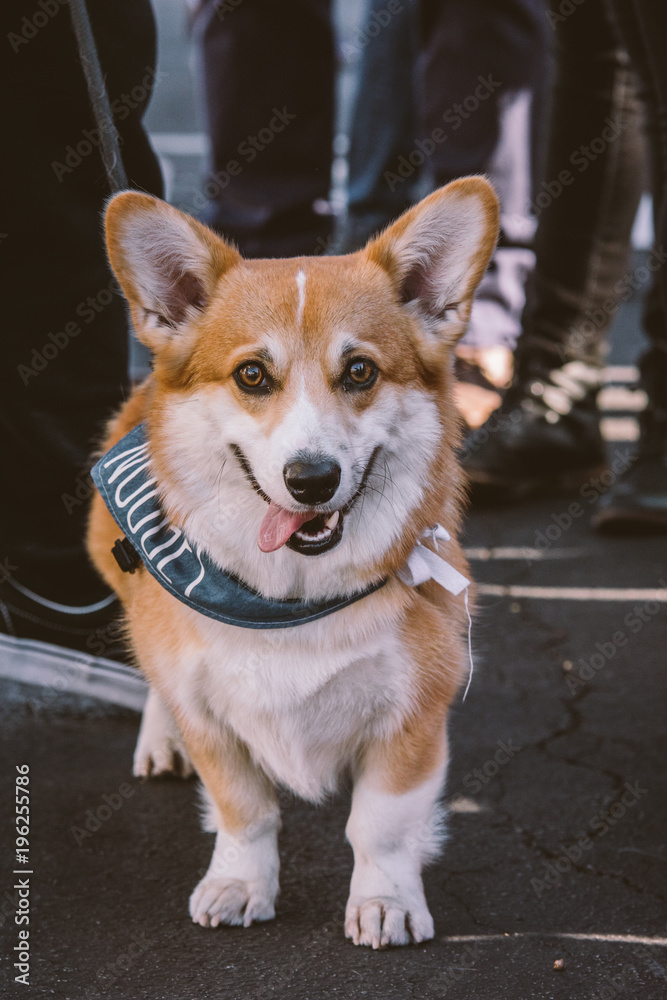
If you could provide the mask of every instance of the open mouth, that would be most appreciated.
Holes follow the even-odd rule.
[[[307,521],[290,536],[285,544],[290,549],[305,555],[314,555],[326,552],[334,548],[342,540],[343,530],[344,514],[339,510],[329,514],[321,513]]]
[[[284,545],[293,551],[306,555],[318,555],[332,550],[342,540],[345,516],[362,494],[372,467],[379,451],[379,446],[372,454],[355,494],[344,508],[331,512],[314,512],[305,511],[297,513],[281,508],[262,490],[254,476],[250,464],[238,445],[230,445],[250,484],[258,495],[268,504],[268,510],[260,526],[258,544],[261,551],[268,552],[275,551]]]

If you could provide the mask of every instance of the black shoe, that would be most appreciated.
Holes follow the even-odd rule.
[[[532,495],[573,490],[606,468],[606,454],[599,427],[599,414],[596,401],[599,384],[598,370],[574,360],[558,368],[549,369],[536,363],[519,370],[501,405],[482,426],[470,433],[463,446],[462,462],[471,484],[472,501],[492,503],[516,501]]]
[[[145,685],[137,670],[131,666],[117,599],[113,593],[93,604],[85,606],[64,605],[36,594],[3,571],[0,587],[0,676],[25,683],[39,685],[48,690],[42,701],[53,700],[61,692],[86,695],[140,710],[145,698]]]
[[[640,440],[636,456],[627,471],[621,474],[600,499],[592,523],[599,531],[610,534],[629,534],[650,533],[667,531],[667,409],[658,409],[650,405],[640,417]]]

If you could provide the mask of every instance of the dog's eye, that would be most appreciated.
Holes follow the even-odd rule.
[[[240,365],[234,372],[234,377],[239,387],[246,391],[266,391],[270,389],[270,384],[265,371],[262,365],[256,362],[247,362]]]
[[[358,358],[351,361],[348,365],[345,374],[343,382],[344,387],[350,389],[356,389],[369,388],[375,381],[378,375],[379,370],[373,362],[367,359],[362,358]]]

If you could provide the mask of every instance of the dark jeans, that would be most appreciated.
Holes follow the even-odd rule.
[[[0,300],[2,304],[3,363],[0,367],[0,456],[3,484],[0,506],[0,561],[20,582],[46,596],[65,603],[91,603],[104,591],[85,554],[83,541],[90,491],[86,474],[90,452],[110,413],[119,405],[128,389],[128,329],[124,303],[117,293],[106,259],[102,230],[102,211],[110,192],[96,141],[97,137],[67,5],[30,6],[19,0],[4,0],[0,17],[5,48],[1,71],[3,156],[0,168]],[[160,171],[140,122],[154,82],[155,30],[148,0],[87,0],[122,142],[124,163],[132,185],[160,195],[162,191]]]
[[[405,0],[392,16],[388,16],[386,0],[372,0],[366,24],[353,43],[361,50],[358,89],[350,131],[348,249],[354,249],[413,202],[420,188],[438,186],[464,174],[487,172],[499,138],[503,104],[508,96],[527,89],[532,95],[534,139],[539,119],[543,116],[548,62],[547,27],[541,0]],[[528,135],[526,141],[534,153],[538,145]]]
[[[548,82],[549,64],[548,30],[541,0],[422,0],[423,71],[420,76],[421,90],[419,100],[422,134],[429,135],[440,126],[448,133],[447,142],[437,145],[429,160],[430,172],[436,186],[442,185],[458,177],[487,170],[500,136],[502,106],[508,95],[523,90],[530,90],[532,98],[533,136],[539,135],[545,107],[545,86]],[[534,141],[530,145],[533,174],[539,157],[539,143]]]
[[[535,197],[539,220],[535,243],[536,267],[529,286],[522,333],[516,349],[519,371],[535,359],[550,366],[577,359],[598,367],[605,361],[605,334],[619,301],[629,297],[637,285],[647,284],[648,269],[640,275],[627,270],[631,230],[644,180],[644,147],[641,134],[643,114],[635,78],[609,6],[604,0],[587,0],[564,18],[554,1],[550,12],[555,36],[557,69],[544,180]]]
[[[646,107],[654,217],[655,243],[653,262],[655,269],[652,282],[645,301],[644,326],[652,343],[640,361],[642,379],[651,400],[663,408],[667,407],[667,66],[664,61],[667,47],[667,10],[663,4],[645,0],[615,0],[615,7],[622,35],[639,76],[641,93]]]
[[[203,219],[219,232],[235,240],[245,256],[288,256],[317,253],[326,249],[332,221],[312,208],[317,201],[326,202],[329,196],[334,114],[334,49],[329,0],[290,0],[289,4],[268,0],[244,0],[239,4],[222,0],[204,0],[194,25],[201,47],[204,103],[212,153],[209,173],[204,182],[204,192],[210,200]]]

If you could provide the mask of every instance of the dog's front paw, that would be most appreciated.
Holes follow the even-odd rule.
[[[159,693],[151,685],[143,712],[141,725],[133,763],[133,772],[136,777],[146,777],[174,774],[186,778],[192,775],[194,770],[177,725],[169,708]]]
[[[187,778],[195,772],[184,744],[179,738],[166,733],[142,733],[138,741],[133,760],[133,773],[135,777],[153,777],[171,774]]]
[[[190,899],[190,914],[194,922],[204,927],[217,927],[220,923],[248,927],[255,921],[265,921],[275,918],[275,902],[277,891],[267,880],[246,881],[238,879],[218,877],[207,875],[199,882]]]
[[[345,935],[356,945],[370,946],[374,949],[420,942],[431,939],[434,935],[433,920],[425,902],[419,900],[407,902],[397,897],[380,896],[370,898],[350,897],[346,908],[345,927]]]

